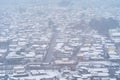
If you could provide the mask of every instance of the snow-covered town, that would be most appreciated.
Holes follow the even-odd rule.
[[[120,24],[119,26],[120,18],[120,7],[113,7],[105,9],[104,7],[99,7],[101,8],[96,7],[84,8],[79,7],[75,8],[74,6],[68,8],[68,4],[64,5],[64,7],[53,5],[52,2],[46,6],[35,4],[19,6],[15,7],[4,8],[0,8],[0,80],[120,80]],[[107,29],[107,26],[112,27]],[[60,0],[63,1],[65,0]]]

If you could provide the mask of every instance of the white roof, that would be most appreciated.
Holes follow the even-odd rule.
[[[29,57],[35,57],[36,53],[35,55],[35,52],[30,52],[24,56]]]
[[[36,79],[34,80],[39,80],[43,78],[52,78],[56,76],[58,76],[59,73],[55,71],[49,70],[47,70],[45,71],[47,75],[40,75],[32,76],[24,77],[20,77],[20,80],[30,79],[30,80],[34,79],[32,80]]]
[[[82,78],[88,78],[92,76],[91,74],[82,74]]]
[[[97,76],[103,76],[108,77],[109,75],[109,73],[97,73]]]
[[[0,42],[5,42],[9,39],[3,37],[0,37]]]
[[[90,48],[88,47],[83,47],[79,50],[82,51],[89,51]]]
[[[92,72],[108,72],[110,71],[106,68],[89,68],[89,70],[87,71]]]
[[[7,52],[7,49],[0,49],[0,53],[4,53]]]
[[[55,49],[59,49],[65,44],[63,43],[58,43],[55,48]]]
[[[8,59],[11,58],[23,58],[23,56],[15,54],[17,53],[15,52],[10,52],[7,56],[6,58]]]
[[[110,78],[110,80],[118,80],[115,78]]]

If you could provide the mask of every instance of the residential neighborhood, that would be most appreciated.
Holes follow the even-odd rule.
[[[91,25],[94,26],[95,19],[97,23],[95,25],[100,25],[101,27],[100,29],[104,28],[103,25],[107,26],[109,22],[116,24],[115,20],[120,22],[120,14],[118,14],[120,11],[118,7],[110,8],[105,10],[104,7],[98,8],[86,8],[88,9],[80,8],[75,8],[77,9],[71,8],[58,6],[54,8],[51,3],[47,6],[40,5],[36,5],[32,4],[33,5],[26,5],[19,7],[19,6],[6,9],[2,8],[0,10],[0,80],[120,80],[120,27],[119,25],[113,28],[107,29],[107,31],[103,30],[103,33],[96,29],[91,27]],[[100,23],[105,23],[101,26]],[[112,14],[115,12],[116,10],[116,14]],[[103,19],[104,21],[99,22]],[[110,25],[113,26],[115,25]]]

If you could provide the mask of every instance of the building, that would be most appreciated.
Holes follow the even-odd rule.
[[[118,28],[114,29],[110,29],[109,31],[109,35],[112,40],[116,43],[119,43],[120,41],[120,29]]]

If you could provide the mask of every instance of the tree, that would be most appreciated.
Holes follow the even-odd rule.
[[[90,27],[96,30],[98,30],[99,33],[104,35],[108,35],[108,30],[114,28],[119,27],[119,25],[118,21],[112,18],[103,18],[97,19],[93,18],[95,19],[91,19],[90,24],[89,22]]]

